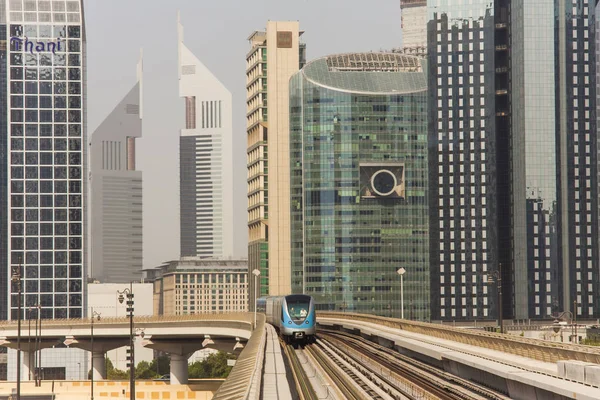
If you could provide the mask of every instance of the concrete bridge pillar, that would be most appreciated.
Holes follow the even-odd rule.
[[[102,380],[106,379],[106,366],[105,357],[103,352],[92,352],[92,372],[94,380]]]
[[[170,383],[175,385],[180,384],[188,384],[188,361],[189,355],[170,354]]]

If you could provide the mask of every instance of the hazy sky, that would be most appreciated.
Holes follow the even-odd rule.
[[[144,198],[144,268],[152,268],[164,261],[179,258],[179,200],[178,143],[179,131],[184,123],[183,102],[178,96],[177,55],[177,10],[181,11],[186,46],[220,79],[233,94],[234,162],[234,227],[236,256],[247,255],[245,92],[245,57],[250,48],[247,39],[254,30],[264,30],[267,20],[299,20],[309,60],[334,53],[388,49],[401,46],[401,34],[399,0],[210,0],[84,0],[87,26],[88,74],[88,130],[89,136],[136,81],[136,66],[140,49],[144,50],[144,123],[143,138],[137,141],[137,168],[143,172]]]

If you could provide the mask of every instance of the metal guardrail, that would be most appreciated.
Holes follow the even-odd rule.
[[[600,364],[600,348],[595,346],[576,345],[546,341],[505,334],[456,328],[443,325],[358,314],[349,313],[325,312],[318,312],[317,323],[319,318],[342,319],[372,323],[384,326],[439,338],[465,344],[504,352],[540,361],[554,363],[560,360],[576,360]]]
[[[260,397],[266,339],[265,318],[264,313],[257,315],[257,326],[237,360],[228,377],[214,395],[213,400],[258,400]],[[253,318],[253,314],[249,315]]]

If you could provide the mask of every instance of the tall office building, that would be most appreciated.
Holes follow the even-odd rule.
[[[138,65],[138,81],[91,136],[90,149],[91,172],[90,176],[91,198],[91,263],[89,277],[104,283],[127,283],[140,280],[142,276],[143,247],[142,242],[142,172],[136,169],[136,138],[142,137],[142,59]]]
[[[232,130],[232,95],[226,88],[184,44],[182,24],[178,22],[179,36],[179,94],[185,101],[185,129],[181,129],[180,144],[180,206],[181,256],[224,259],[233,257],[233,173]]]
[[[502,304],[503,316],[507,318],[544,318],[554,312],[576,309],[578,318],[597,318],[599,304],[592,294],[598,290],[598,216],[595,46],[589,42],[594,38],[595,1],[556,1],[552,8],[540,0],[510,7],[509,0],[448,2],[429,0],[428,38],[430,107],[430,171],[431,219],[440,221],[431,228],[432,296],[432,319],[467,319],[498,318],[497,274],[501,270]]]
[[[412,54],[420,56],[425,56],[427,52],[427,0],[400,0],[401,14],[401,20],[403,44],[401,51],[406,54]]]
[[[248,265],[250,273],[256,269],[260,270],[260,295],[282,295],[289,294],[291,290],[290,263],[290,194],[289,123],[289,78],[305,64],[305,45],[299,41],[303,31],[299,31],[299,22],[284,21],[268,21],[266,31],[256,31],[248,38],[251,48],[246,57],[247,118],[248,210],[249,243],[248,252]],[[250,279],[250,305],[254,304],[254,279]]]
[[[84,281],[87,271],[86,191],[87,187],[86,82],[86,48],[82,1],[0,0],[0,108],[0,182],[0,205],[3,209],[0,213],[0,286],[8,287],[12,270],[21,267],[24,309],[40,304],[42,318],[79,318],[83,316],[84,304]],[[13,283],[11,292],[3,290],[0,299],[0,319],[17,318],[17,287]]]
[[[597,129],[600,129],[600,13],[596,12],[596,40],[595,44],[596,58],[596,118]],[[597,147],[597,158],[600,163],[600,133],[597,138],[598,142]],[[600,249],[600,223],[598,224],[599,232],[598,237],[599,247]],[[600,165],[598,168],[598,181],[600,186]],[[598,217],[600,220],[600,200],[598,203]]]
[[[406,318],[429,319],[429,238],[427,156],[427,64],[424,58],[393,53],[354,53],[327,56],[310,62],[290,80],[291,133],[292,287],[294,293],[304,293],[314,296],[317,309],[356,312],[398,317],[402,315],[400,306],[401,280],[397,271],[404,267],[404,314]]]

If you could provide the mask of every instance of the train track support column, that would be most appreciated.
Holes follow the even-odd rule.
[[[189,355],[170,354],[170,383],[175,385],[188,384],[188,361]]]

